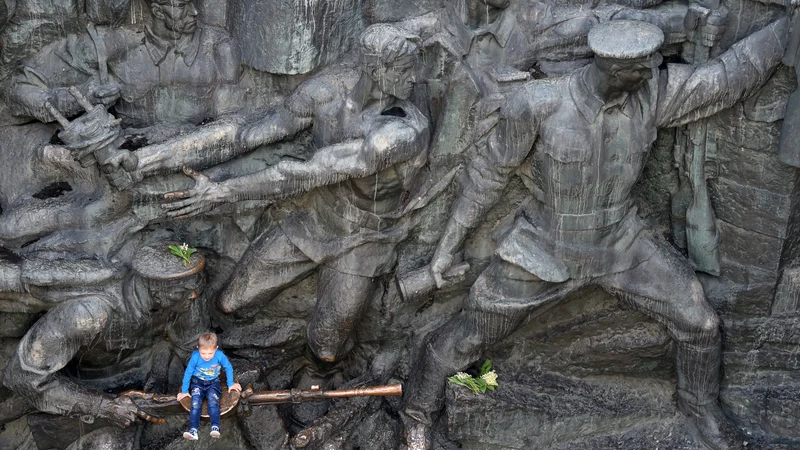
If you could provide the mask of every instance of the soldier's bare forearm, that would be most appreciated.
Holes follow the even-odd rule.
[[[362,157],[364,140],[355,140],[319,149],[312,159],[306,162],[290,161],[283,161],[260,172],[227,180],[218,184],[226,201],[259,200],[272,200],[290,197],[321,186],[337,183],[349,178],[365,176],[375,171]]]
[[[165,142],[144,147],[136,152],[139,159],[137,169],[145,177],[162,173],[178,172],[184,166],[197,170],[210,167],[231,159],[247,150],[238,139],[238,135],[241,125],[242,119],[226,119],[198,129],[194,132],[171,139]]]
[[[298,117],[285,108],[281,107],[267,114],[258,120],[242,127],[239,137],[242,146],[249,149],[253,149],[259,146],[274,143],[293,136],[311,125],[313,121],[310,117]]]
[[[229,117],[198,129],[192,133],[175,138],[162,143],[148,146],[136,151],[139,158],[138,171],[145,177],[161,173],[170,173],[179,171],[183,166],[199,170],[217,165],[265,144],[273,143],[294,135],[310,124],[310,119],[299,119],[293,116],[287,111],[281,109],[250,124],[245,124],[245,119],[240,116]]]
[[[389,122],[372,129],[364,139],[356,139],[332,145],[319,149],[309,161],[283,161],[261,172],[228,180],[219,184],[228,201],[255,200],[274,200],[289,197],[306,192],[318,187],[334,184],[349,179],[360,178],[380,172],[388,167],[413,157],[426,148],[427,135],[401,122]]]
[[[45,123],[53,122],[57,119],[50,113],[44,105],[47,101],[52,105],[63,115],[67,117],[71,117],[82,111],[80,106],[75,99],[71,96],[66,88],[47,89],[29,84],[25,83],[20,83],[15,86],[9,97],[11,110],[15,116],[35,119]]]

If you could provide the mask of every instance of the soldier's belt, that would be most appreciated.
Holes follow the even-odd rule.
[[[560,213],[556,211],[550,206],[543,203],[538,203],[540,208],[532,207],[534,214],[539,213],[551,217],[554,225],[561,230],[572,231],[591,230],[603,228],[610,226],[619,222],[626,216],[632,205],[632,201],[628,200],[621,205],[613,208],[599,210],[589,214],[572,214]],[[539,208],[541,211],[534,211]]]
[[[363,210],[357,207],[344,198],[337,198],[329,189],[321,189],[322,199],[331,210],[338,215],[346,220],[356,224],[361,227],[370,229],[376,231],[380,231],[394,224],[395,220],[389,219],[385,219],[375,214]]]

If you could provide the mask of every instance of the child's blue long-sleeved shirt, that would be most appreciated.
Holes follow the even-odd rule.
[[[235,383],[233,368],[229,361],[222,351],[217,349],[211,359],[207,361],[203,360],[198,349],[194,351],[188,363],[184,374],[181,392],[188,393],[192,376],[202,380],[210,381],[218,378],[222,368],[224,368],[226,373],[227,383],[229,388]]]

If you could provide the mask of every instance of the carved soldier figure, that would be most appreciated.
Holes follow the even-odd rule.
[[[113,112],[121,121],[124,135],[143,135],[148,140],[159,140],[227,111],[241,74],[238,48],[224,30],[199,24],[197,11],[192,1],[153,0],[150,4],[152,19],[142,32],[124,28],[89,27],[89,33],[79,36],[73,35],[49,45],[27,60],[13,76],[9,88],[9,107],[18,117],[49,122],[56,120],[53,110],[71,118],[86,109],[68,89],[75,85],[91,104],[113,105]],[[117,230],[111,241],[119,241],[143,224],[130,214],[132,196],[128,193],[113,192],[101,178],[102,174],[92,166],[79,167],[71,161],[76,152],[57,145],[45,145],[54,132],[42,126],[31,125],[13,132],[26,137],[23,149],[17,153],[4,153],[4,158],[15,158],[14,164],[4,163],[5,170],[0,179],[12,185],[4,186],[2,200],[5,214],[0,218],[0,243],[14,247],[53,233],[77,229],[103,231]],[[124,171],[118,170],[120,164],[136,166],[136,157],[131,151],[115,151],[116,158],[99,158],[96,163],[119,188],[127,187],[131,180]],[[57,198],[36,201],[28,198],[54,180],[65,182],[71,192]],[[112,144],[116,147],[124,140],[120,138]]]
[[[675,5],[664,8],[637,9],[615,5],[606,5],[592,9],[550,4],[538,1],[494,0],[449,0],[438,13],[437,19],[432,25],[427,20],[411,19],[401,24],[411,29],[419,29],[423,35],[433,35],[425,41],[430,47],[435,41],[445,50],[448,63],[433,65],[441,72],[432,76],[443,80],[426,80],[430,92],[434,129],[429,158],[433,167],[441,160],[448,166],[455,157],[462,156],[492,121],[486,116],[492,113],[504,96],[529,78],[534,70],[551,77],[561,75],[586,65],[591,61],[592,54],[586,42],[589,30],[598,23],[613,20],[635,19],[651,23],[662,29],[667,45],[682,42],[687,38],[684,21],[688,8]],[[724,11],[714,11],[703,24],[702,33],[711,47],[720,39],[728,16]]]
[[[738,101],[764,82],[779,62],[787,34],[785,18],[739,42],[718,58],[698,67],[670,63],[666,70],[658,70],[661,59],[658,50],[664,39],[661,29],[638,21],[611,21],[594,27],[588,37],[595,58],[592,64],[563,78],[525,83],[503,110],[503,118],[469,166],[449,221],[430,266],[433,275],[440,280],[467,234],[500,197],[513,171],[521,167],[532,196],[520,207],[515,217],[496,232],[495,258],[473,285],[462,311],[434,333],[407,388],[404,406],[410,450],[428,449],[431,418],[442,406],[445,378],[478,359],[484,349],[511,334],[532,315],[538,315],[555,305],[569,293],[588,285],[598,285],[664,324],[677,345],[677,385],[680,410],[687,414],[705,444],[712,449],[728,448],[723,417],[718,405],[720,346],[719,318],[706,300],[702,287],[688,263],[670,245],[647,230],[632,204],[631,189],[639,177],[658,128],[677,126],[708,116]]]
[[[428,121],[407,99],[412,92],[419,49],[414,36],[399,28],[384,23],[368,27],[360,38],[364,64],[359,68],[340,67],[307,80],[287,100],[284,107],[237,132],[231,145],[241,151],[289,137],[310,125],[316,150],[312,158],[306,162],[284,161],[266,170],[217,183],[200,174],[187,171],[197,182],[191,190],[168,194],[168,198],[186,198],[164,205],[172,216],[183,217],[205,212],[218,203],[252,199],[276,200],[309,192],[296,200],[278,205],[271,211],[278,223],[262,233],[243,256],[219,299],[219,306],[224,313],[244,312],[247,308],[274,299],[281,291],[305,278],[319,267],[317,309],[308,327],[308,342],[315,356],[331,363],[346,352],[346,346],[365,304],[380,285],[378,278],[392,269],[395,262],[395,245],[407,235],[409,223],[400,219],[404,212],[406,194],[417,172],[426,162],[429,137]],[[183,163],[201,167],[216,160],[221,135],[202,131],[161,145],[151,159],[148,149],[139,162],[158,171]]]
[[[197,299],[204,282],[205,257],[199,252],[192,256],[188,267],[168,251],[166,243],[157,247],[147,246],[138,251],[133,262],[133,272],[115,287],[68,300],[51,309],[31,327],[22,339],[15,354],[6,367],[3,382],[8,388],[23,396],[38,410],[54,414],[75,415],[87,421],[102,418],[120,426],[127,426],[139,419],[151,419],[128,399],[108,397],[103,391],[143,385],[151,375],[151,358],[154,345],[167,340],[188,355],[197,336],[208,329],[207,320]],[[166,368],[160,367],[154,369],[166,374]]]
[[[88,27],[90,33],[79,36],[73,35],[49,45],[25,62],[22,68],[13,76],[10,88],[10,108],[15,115],[50,122],[56,119],[44,106],[46,100],[68,118],[83,110],[66,88],[75,84],[91,102],[112,105],[124,128],[147,127],[160,123],[196,125],[227,110],[227,103],[241,72],[238,47],[224,30],[198,23],[198,13],[192,0],[150,0],[152,22],[141,31],[125,28]]]

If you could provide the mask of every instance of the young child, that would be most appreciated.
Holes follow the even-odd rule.
[[[241,391],[241,386],[234,382],[234,374],[232,366],[227,358],[217,345],[217,337],[215,333],[203,333],[198,340],[198,349],[193,352],[185,371],[181,391],[177,396],[178,401],[191,395],[192,399],[192,408],[190,414],[190,429],[183,434],[184,438],[191,440],[197,440],[203,399],[207,398],[211,426],[210,437],[215,438],[220,438],[220,403],[221,389],[219,376],[221,368],[225,369],[228,387],[228,391]]]

